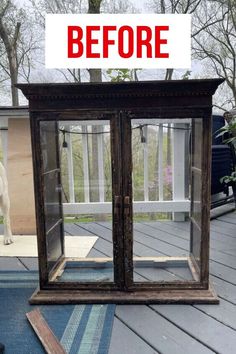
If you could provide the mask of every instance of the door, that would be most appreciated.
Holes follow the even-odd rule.
[[[35,163],[35,175],[38,180],[36,190],[42,191],[36,195],[39,203],[38,212],[38,224],[41,228],[39,240],[39,247],[42,277],[48,285],[60,288],[74,286],[75,282],[77,288],[88,288],[124,289],[124,273],[123,217],[124,205],[123,190],[123,171],[122,126],[121,116],[119,112],[103,115],[99,112],[91,111],[85,113],[80,111],[75,115],[62,114],[57,120],[39,120],[39,146],[36,155],[40,155],[40,168],[37,172],[39,163]],[[70,155],[69,149],[74,152],[74,179],[76,187],[74,198],[74,203],[64,203],[68,198],[69,189],[67,171],[68,155],[73,159],[73,154]],[[78,237],[67,237],[64,233],[64,224],[63,215],[77,214]]]
[[[124,238],[124,274],[125,288],[129,290],[145,289],[175,288],[199,287],[200,278],[195,271],[197,264],[200,269],[201,263],[202,211],[202,160],[201,141],[203,134],[202,119],[188,119],[185,125],[181,119],[177,120],[167,117],[164,122],[155,112],[149,114],[148,118],[137,113],[121,112],[122,167],[123,232]],[[176,136],[186,140],[191,129],[193,137],[191,154],[186,151],[178,156],[178,165],[186,169],[181,181],[179,177],[179,183],[185,183],[186,199],[180,201],[174,199],[173,184],[174,165],[173,160],[176,155]],[[179,215],[181,203],[186,204],[186,210],[185,215]],[[186,178],[186,171],[189,167],[189,160],[192,154],[190,173]],[[175,218],[184,216],[181,225]],[[168,158],[168,148],[170,152],[170,162]],[[188,198],[189,189],[192,195]]]

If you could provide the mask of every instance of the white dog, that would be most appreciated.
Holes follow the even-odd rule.
[[[13,241],[10,223],[10,217],[9,213],[10,209],[10,202],[8,192],[8,183],[5,169],[1,162],[0,163],[0,207],[2,211],[3,216],[4,228],[4,245],[8,245],[14,242]]]

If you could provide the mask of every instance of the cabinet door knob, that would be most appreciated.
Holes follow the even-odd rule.
[[[124,199],[124,215],[128,216],[130,213],[130,198],[129,196],[125,196]]]
[[[121,196],[115,196],[114,201],[114,213],[116,218],[118,218],[119,214],[120,214],[121,202]]]

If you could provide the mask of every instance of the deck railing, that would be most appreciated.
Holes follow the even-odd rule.
[[[134,212],[140,213],[155,212],[172,212],[175,220],[184,220],[184,213],[189,211],[190,205],[188,196],[189,194],[188,169],[189,143],[189,132],[190,120],[169,120],[165,119],[145,120],[133,120],[133,123],[142,129],[142,134],[143,140],[139,147],[142,151],[143,157],[142,161],[143,167],[142,169],[143,173],[142,179],[143,183],[142,200],[134,200]],[[75,163],[74,152],[74,140],[70,130],[76,129],[74,122],[67,122],[66,127],[61,121],[60,125],[61,129],[65,131],[65,139],[67,147],[65,152],[66,156],[66,174],[68,177],[68,201],[63,204],[65,214],[98,214],[111,213],[111,202],[106,200],[105,191],[104,136],[104,132],[109,122],[105,121],[88,121],[84,122],[78,121],[80,127],[82,150],[81,154],[82,158],[81,165],[83,169],[83,200],[78,202],[76,198],[75,186],[76,178],[74,171]],[[96,201],[91,201],[90,184],[89,152],[88,139],[88,126],[96,125],[97,133],[95,137],[97,140],[98,181],[97,185],[98,191],[98,196]],[[156,148],[157,150],[156,155],[158,162],[155,173],[157,177],[156,186],[158,190],[157,196],[154,201],[152,195],[151,198],[149,157],[150,155],[149,136],[156,136],[157,143]],[[171,157],[168,166],[166,161],[167,135],[169,130],[169,154]],[[167,182],[170,192],[167,200],[165,190]],[[165,175],[169,170],[168,182]]]

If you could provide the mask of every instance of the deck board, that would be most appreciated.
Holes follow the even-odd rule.
[[[210,278],[220,299],[220,305],[159,305],[143,306],[133,305],[117,306],[111,340],[109,354],[154,354],[158,353],[167,354],[175,353],[180,354],[192,353],[200,354],[209,353],[232,354],[236,345],[236,224],[236,212],[232,212],[211,221]],[[149,223],[145,222],[134,223],[134,256],[175,256],[186,255],[189,248],[189,226],[188,222],[154,221]],[[65,231],[67,235],[90,236],[95,235],[99,237],[88,256],[93,257],[112,257],[112,227],[110,222],[77,222],[73,224],[65,224]],[[37,270],[37,258],[15,258],[5,257],[0,259],[0,270]],[[159,276],[167,280],[176,277],[188,277],[177,269],[168,268],[159,272]],[[144,270],[137,269],[136,273],[137,279],[144,280],[147,275]]]
[[[221,301],[220,306],[216,305],[211,306],[207,305],[194,305],[194,307],[215,319],[229,327],[235,330],[236,330],[236,320],[235,322],[236,316],[236,306],[223,299],[221,299]]]
[[[13,271],[20,271],[27,270],[27,268],[21,263],[19,259],[11,257],[0,257],[0,271],[4,270]],[[7,246],[2,246],[1,244],[1,247],[9,247]]]
[[[155,229],[148,228],[144,229],[145,225],[139,225],[134,227],[134,237],[135,241],[134,248],[134,254],[138,256],[148,256],[161,255],[174,256],[185,255],[188,248],[182,249],[178,244],[178,240],[176,246],[176,238],[172,237],[171,240],[172,244],[169,244],[169,233],[167,242],[167,235],[165,242],[164,239],[159,240],[159,233],[157,228]],[[230,266],[216,262],[214,260],[210,261],[210,270],[211,274],[219,278],[232,284],[236,284],[236,273],[234,269],[231,268],[233,263],[235,268],[235,261],[233,244],[231,244],[230,252],[233,254],[228,258],[229,256],[226,252],[228,248],[226,243],[221,242],[222,247],[221,258],[225,258],[225,264],[229,258],[231,262]],[[107,256],[112,256],[111,233],[111,228],[110,224],[88,223],[82,227],[92,232],[90,233],[99,237],[99,239],[95,245],[95,249],[105,252]],[[145,234],[140,231],[136,231],[137,228],[141,229]],[[74,225],[74,230],[76,230],[77,225]],[[156,238],[158,233],[158,239]],[[236,255],[236,248],[235,253]]]
[[[212,275],[211,274],[210,278],[216,291],[216,292],[221,299],[224,299],[236,305],[236,286],[221,279]]]
[[[25,267],[25,268],[31,271],[39,270],[38,269],[38,259],[35,257],[20,257],[21,264],[22,263]]]
[[[171,353],[186,354],[186,348],[190,354],[209,353],[213,353],[206,346],[192,339],[192,337],[176,326],[159,314],[154,311],[148,306],[128,305],[117,306],[116,311],[116,315],[132,329],[139,336],[149,343],[158,351],[162,353]]]
[[[134,227],[135,241],[141,242],[134,245],[134,253],[139,256],[151,256],[156,255],[155,250],[157,249],[162,251],[162,255],[169,255],[173,256],[178,255],[185,255],[188,248],[182,249],[176,242],[176,238],[172,237],[170,241],[169,236],[165,238],[169,241],[163,241],[163,239],[159,242],[159,230],[157,229],[145,228],[145,225],[139,225]],[[229,283],[236,284],[236,273],[232,267],[232,263],[235,268],[236,262],[236,257],[232,256],[229,260],[231,261],[230,267],[224,264],[219,263],[214,261],[210,261],[211,274],[222,279],[229,282]],[[88,229],[98,236],[101,237],[106,238],[107,242],[111,242],[111,229],[108,229],[108,224],[104,225],[99,223],[100,224],[87,225]],[[227,253],[221,254],[221,258],[225,257],[225,261],[227,264],[228,257]],[[227,249],[226,245],[222,241],[222,248],[223,250]],[[140,234],[140,232],[137,233],[137,228],[146,233]],[[96,244],[99,248],[101,240],[99,239]],[[233,254],[234,252],[233,245],[231,245],[231,250]],[[167,251],[166,253],[164,248],[169,246]],[[155,252],[150,253],[150,249]],[[172,245],[168,246],[171,241]],[[146,252],[142,251],[146,248]],[[163,242],[165,244],[163,247]],[[236,255],[236,248],[235,253]]]
[[[228,227],[213,220],[211,230],[211,258],[210,265],[211,279],[221,299],[220,305],[207,305],[183,306],[173,305],[169,306],[170,310],[165,312],[165,306],[158,306],[158,314],[154,312],[155,321],[152,317],[144,321],[141,309],[148,308],[145,306],[138,306],[132,315],[132,306],[127,307],[123,306],[117,306],[117,316],[123,323],[127,325],[127,330],[132,330],[138,338],[143,340],[156,350],[162,353],[179,352],[177,353],[186,352],[186,348],[191,348],[191,353],[209,353],[213,352],[224,353],[232,353],[232,346],[235,346],[236,336],[236,264],[235,235],[233,232],[232,224]],[[185,252],[188,248],[188,236],[187,231],[190,226],[185,223],[175,223],[171,222],[167,223],[153,222],[153,225],[145,225],[145,223],[139,223],[134,225],[134,253],[138,255],[153,255],[157,252],[161,255],[178,255]],[[83,225],[83,227],[93,234],[95,234],[108,242],[111,242],[111,224],[104,222],[100,222],[92,225]],[[156,343],[158,328],[159,325],[164,332],[168,333],[165,320],[171,326],[181,332],[181,336],[171,333],[171,339],[166,347],[161,340]],[[146,331],[152,325],[156,330],[156,335]],[[115,343],[112,339],[110,353],[117,348]],[[114,327],[112,338],[116,337],[120,331]],[[171,340],[183,343],[183,348],[176,347],[176,343]],[[178,308],[174,312],[173,316],[171,316],[171,308]],[[224,345],[225,339],[223,338],[227,338],[229,344]],[[181,315],[181,311],[184,309],[185,316]],[[95,247],[100,247],[99,241]],[[199,328],[203,322],[203,328]],[[219,338],[213,338],[218,334]],[[192,319],[195,323],[191,324]],[[156,312],[157,308],[153,307]]]
[[[167,305],[162,306],[154,305],[150,307],[155,309],[157,313],[162,315],[168,320],[177,325],[181,328],[187,333],[206,345],[214,351],[218,353],[231,354],[236,346],[236,331],[223,324],[219,321],[214,319],[198,310],[194,306],[178,305],[173,305],[175,306]]]
[[[223,216],[218,217],[218,220],[223,220],[228,221],[229,219],[229,222],[236,223],[236,212],[234,212],[232,213],[226,214]]]
[[[113,333],[111,340],[109,354],[158,354],[158,352],[148,344],[141,338],[131,329],[119,319],[115,316],[113,327]]]

